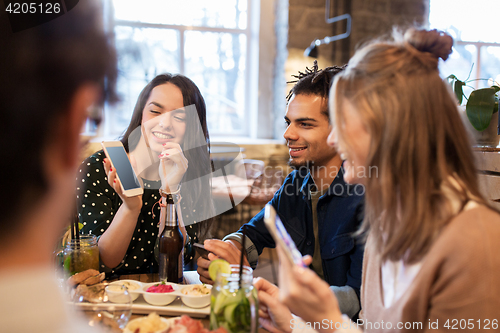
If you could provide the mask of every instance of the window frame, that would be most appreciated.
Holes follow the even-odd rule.
[[[244,103],[243,130],[238,133],[230,134],[233,137],[256,139],[258,135],[258,128],[257,123],[260,111],[258,109],[258,90],[260,77],[259,64],[259,43],[260,23],[259,19],[260,9],[260,0],[247,0],[247,23],[245,29],[216,27],[196,26],[165,24],[123,20],[116,20],[114,16],[112,0],[104,0],[104,22],[107,30],[113,37],[111,42],[115,43],[114,34],[114,27],[119,26],[138,28],[146,28],[165,29],[178,31],[179,35],[178,45],[179,67],[179,74],[185,75],[185,31],[192,31],[241,34],[246,35],[246,52],[244,81],[245,83],[244,94]],[[103,125],[98,130],[97,135],[99,138],[122,135],[111,131],[109,124],[109,107],[105,104],[104,111],[104,120]],[[210,124],[208,124],[211,137],[215,138],[224,136],[224,132],[216,132],[210,128]]]
[[[448,12],[445,14],[439,10],[433,11],[433,3],[438,4],[438,6],[444,2],[443,1],[437,0],[428,0],[427,10],[428,26],[431,29],[437,29],[445,32],[451,35],[454,40],[454,48],[459,45],[466,47],[470,45],[476,50],[475,59],[471,61],[469,69],[471,73],[474,71],[474,79],[467,80],[467,84],[472,86],[476,89],[478,89],[481,82],[486,78],[481,75],[481,57],[485,47],[500,47],[500,42],[496,42],[476,40],[475,38],[482,38],[475,35],[473,39],[465,40],[459,38],[464,31],[468,31],[472,28],[463,28],[455,25],[448,22],[448,26],[446,27],[438,22],[438,19],[444,19],[444,15],[450,17]],[[471,16],[467,13],[468,22],[475,22],[475,25],[481,24],[481,18],[478,16]],[[464,80],[467,78],[461,76],[459,79]],[[457,73],[442,73],[446,75]],[[439,16],[438,16],[431,13],[439,13]],[[495,0],[487,0],[492,2]],[[456,18],[452,20],[455,22]],[[433,21],[431,23],[431,17]]]
[[[476,60],[474,64],[475,70],[476,78],[481,79],[481,50],[485,47],[499,47],[500,49],[500,43],[487,42],[475,41],[469,41],[457,40],[453,42],[456,44],[454,45],[461,45],[466,46],[471,45],[472,47],[473,45],[476,50]],[[474,80],[473,82],[474,86],[474,89],[478,89],[480,81],[478,80]]]

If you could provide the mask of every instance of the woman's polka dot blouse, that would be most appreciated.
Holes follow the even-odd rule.
[[[120,198],[108,183],[102,160],[106,157],[102,150],[85,159],[77,173],[77,205],[78,215],[83,226],[83,233],[99,236],[103,234],[112,222],[114,216],[122,203]],[[155,249],[158,245],[158,227],[160,208],[157,203],[160,198],[158,190],[161,182],[144,180],[143,205],[130,243],[126,254],[119,266],[111,268],[100,264],[100,270],[118,274],[133,274],[158,272],[158,264],[155,255]],[[186,228],[192,242],[197,242],[195,226],[191,225]],[[185,253],[185,261],[190,261],[193,253]],[[187,207],[182,207],[182,200],[181,205],[183,212]]]

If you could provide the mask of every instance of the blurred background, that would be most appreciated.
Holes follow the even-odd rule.
[[[105,109],[104,123],[96,134],[98,138],[113,139],[121,135],[128,123],[140,90],[156,75],[163,72],[181,73],[192,79],[199,87],[206,100],[209,128],[212,141],[226,141],[238,143],[283,143],[285,97],[291,86],[286,84],[297,71],[312,66],[314,58],[305,56],[304,51],[314,40],[343,35],[349,29],[348,37],[318,46],[314,52],[321,68],[346,63],[358,45],[374,37],[389,33],[394,25],[405,27],[414,23],[426,27],[442,29],[451,34],[456,41],[451,59],[440,66],[444,77],[454,73],[460,80],[482,78],[496,79],[500,72],[500,43],[495,14],[500,12],[500,0],[247,0],[144,0],[140,2],[132,0],[102,0],[105,4],[104,23],[114,39],[119,58],[119,74],[118,89],[122,99],[121,103]],[[480,87],[488,85],[484,80],[471,83]],[[333,20],[347,14],[349,19]]]
[[[212,160],[226,165],[225,159],[231,159],[235,152],[228,143],[236,144],[242,150],[236,149],[246,161],[241,161],[248,173],[248,165],[260,167],[258,175],[246,176],[257,180],[248,191],[255,194],[248,197],[239,205],[220,218],[220,237],[237,228],[259,210],[289,171],[286,165],[289,153],[282,135],[285,129],[286,96],[292,85],[286,82],[294,79],[291,75],[312,66],[316,58],[320,68],[347,63],[357,47],[372,38],[390,34],[394,26],[404,28],[414,24],[426,28],[436,28],[448,32],[456,41],[449,61],[439,63],[443,79],[452,73],[460,80],[468,82],[464,90],[466,95],[474,88],[486,87],[500,78],[500,35],[497,29],[500,0],[182,0],[102,0],[105,8],[103,22],[117,48],[119,72],[118,87],[121,103],[104,107],[104,122],[98,129],[87,126],[85,133],[94,137],[84,156],[100,148],[99,141],[117,139],[124,131],[130,120],[135,103],[142,88],[155,76],[163,72],[181,73],[192,79],[199,87],[207,103],[207,114],[212,147]],[[271,279],[275,280],[275,270]]]

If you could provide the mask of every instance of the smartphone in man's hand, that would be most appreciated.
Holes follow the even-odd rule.
[[[197,253],[203,258],[209,260],[208,255],[211,252],[207,250],[206,250],[203,244],[199,243],[193,243],[193,247],[194,246]]]

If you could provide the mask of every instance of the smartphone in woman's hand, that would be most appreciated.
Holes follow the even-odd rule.
[[[143,189],[134,171],[121,141],[103,141],[102,144],[103,149],[112,166],[116,171],[117,178],[121,185],[125,196],[130,197],[144,194],[143,193]]]
[[[282,248],[290,262],[294,264],[298,265],[302,267],[307,267],[302,260],[302,254],[298,250],[294,242],[286,230],[282,222],[278,216],[273,206],[269,204],[265,205],[264,221],[266,226],[273,238],[277,246]]]

